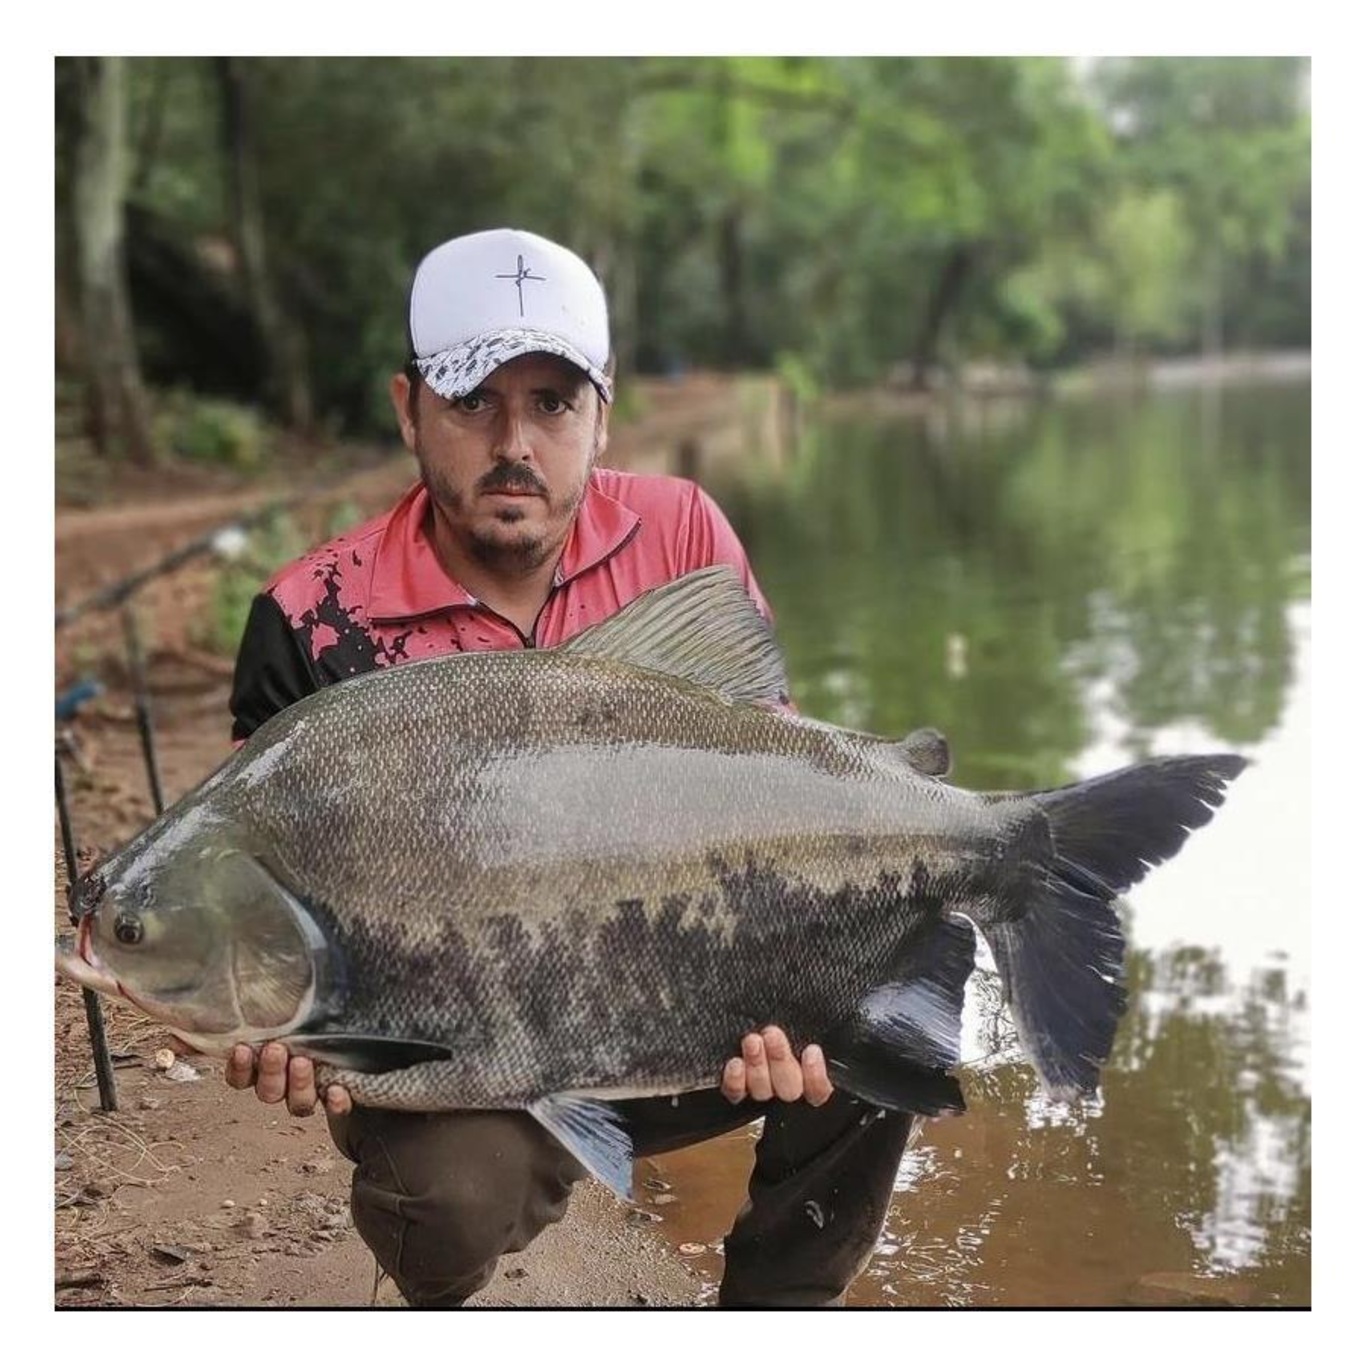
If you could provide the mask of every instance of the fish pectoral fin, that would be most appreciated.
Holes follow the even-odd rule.
[[[453,1055],[450,1047],[421,1040],[348,1034],[315,1034],[311,1035],[292,1035],[282,1040],[290,1051],[339,1068],[367,1073],[381,1073],[399,1070],[422,1063],[449,1060]]]
[[[623,1200],[631,1199],[633,1147],[631,1138],[623,1126],[621,1114],[610,1104],[581,1095],[559,1094],[542,1097],[529,1107],[531,1113],[579,1162]]]
[[[826,1044],[828,1072],[835,1084],[869,1102],[912,1113],[932,1114],[965,1110],[960,1084],[947,1072],[960,1061],[961,1018],[965,983],[974,965],[975,937],[971,927],[959,919],[934,919],[902,965],[902,979],[879,986],[861,1001],[855,1015],[838,1028]]]
[[[788,687],[783,661],[772,630],[731,565],[711,565],[640,595],[618,613],[556,647],[562,653],[610,658],[640,668],[685,678],[711,689],[733,702],[773,706],[787,701]]]

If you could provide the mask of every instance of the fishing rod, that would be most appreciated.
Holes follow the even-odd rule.
[[[55,628],[59,631],[86,614],[121,607],[141,588],[154,579],[206,554],[235,555],[244,543],[247,530],[306,501],[304,494],[277,500],[250,513],[223,524],[178,548],[157,561],[104,588],[75,604],[55,613]]]
[[[142,751],[155,815],[160,815],[164,809],[163,793],[156,753],[149,689],[146,676],[145,661],[135,612],[131,602],[125,602],[123,609],[123,621],[129,669],[133,685],[135,709]]]
[[[82,993],[92,1051],[101,1109],[108,1112],[118,1109],[114,1071],[106,1037],[102,1005],[96,992],[83,986]],[[78,866],[75,842],[70,819],[63,768],[59,754],[54,754],[56,795],[67,874],[70,915],[73,925],[78,920],[71,892],[75,889],[78,879]]]
[[[245,539],[246,529],[301,500],[297,499],[278,501],[247,516],[218,527],[129,576],[56,614],[55,628],[59,630],[89,612],[122,607],[124,635],[142,752],[155,814],[164,810],[164,797],[157,757],[145,658],[132,597],[144,584],[206,553],[234,554]],[[114,1071],[108,1045],[102,1006],[97,993],[85,986],[82,991],[101,1109],[112,1112],[118,1108]],[[63,767],[59,752],[55,757],[55,789],[70,897],[78,882],[79,870]],[[57,698],[57,721],[73,720],[80,706],[103,690],[99,682],[87,679]],[[74,924],[77,919],[73,901],[71,915]]]

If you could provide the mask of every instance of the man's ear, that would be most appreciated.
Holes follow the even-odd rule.
[[[406,447],[415,452],[416,433],[410,406],[411,399],[416,396],[412,394],[411,383],[407,375],[401,371],[391,377],[389,388],[390,396],[400,433]]]
[[[609,425],[610,408],[599,395],[593,460],[595,464],[602,456],[607,446]]]

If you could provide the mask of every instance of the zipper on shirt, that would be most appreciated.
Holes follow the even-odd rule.
[[[531,636],[525,635],[517,624],[480,599],[472,598],[472,604],[482,611],[511,628],[521,643],[523,649],[531,649],[538,648],[534,637],[546,604],[542,605],[533,624]]]
[[[535,617],[530,635],[525,635],[516,624],[477,598],[472,599],[475,604],[510,627],[517,635],[524,649],[542,648],[538,643],[536,638],[543,615],[553,597],[577,576],[565,576],[558,562],[552,579],[549,593]],[[612,553],[619,551],[635,539],[640,530],[640,523],[636,524],[621,543]]]

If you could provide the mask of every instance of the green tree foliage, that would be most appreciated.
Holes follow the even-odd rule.
[[[1298,58],[1114,59],[1100,64],[1093,79],[1118,145],[1118,156],[1125,175],[1143,185],[1167,188],[1179,196],[1200,254],[1195,282],[1202,305],[1202,337],[1207,350],[1222,349],[1230,306],[1253,273],[1280,265],[1295,239],[1298,224],[1307,220],[1310,180],[1307,63]]]
[[[303,358],[308,395],[292,375],[293,409],[354,430],[388,423],[383,382],[404,356],[402,299],[420,254],[448,235],[505,222],[562,239],[592,262],[609,286],[621,369],[772,368],[780,358],[826,384],[864,383],[899,374],[919,384],[964,361],[988,356],[1050,366],[1096,352],[1304,344],[1308,339],[1309,185],[1307,62],[1297,58],[1123,59],[1084,68],[1059,58],[744,57],[688,58],[234,58],[250,121],[250,138],[227,136],[221,65],[209,58],[141,58],[128,61],[130,170],[127,192],[133,306],[149,376],[255,400],[282,393],[281,354]],[[268,337],[270,317],[283,320],[290,347]],[[59,204],[59,241],[70,234],[69,210]],[[59,139],[59,180],[70,159]]]
[[[1195,253],[1181,199],[1170,189],[1147,190],[1126,186],[1096,213],[1092,236],[1085,242],[1047,241],[1036,256],[1005,282],[1004,291],[1010,307],[1031,320],[1035,340],[1043,353],[1061,346],[1068,333],[1068,316],[1084,315],[1108,321],[1114,351],[1127,356],[1179,342],[1197,317],[1187,282]]]

